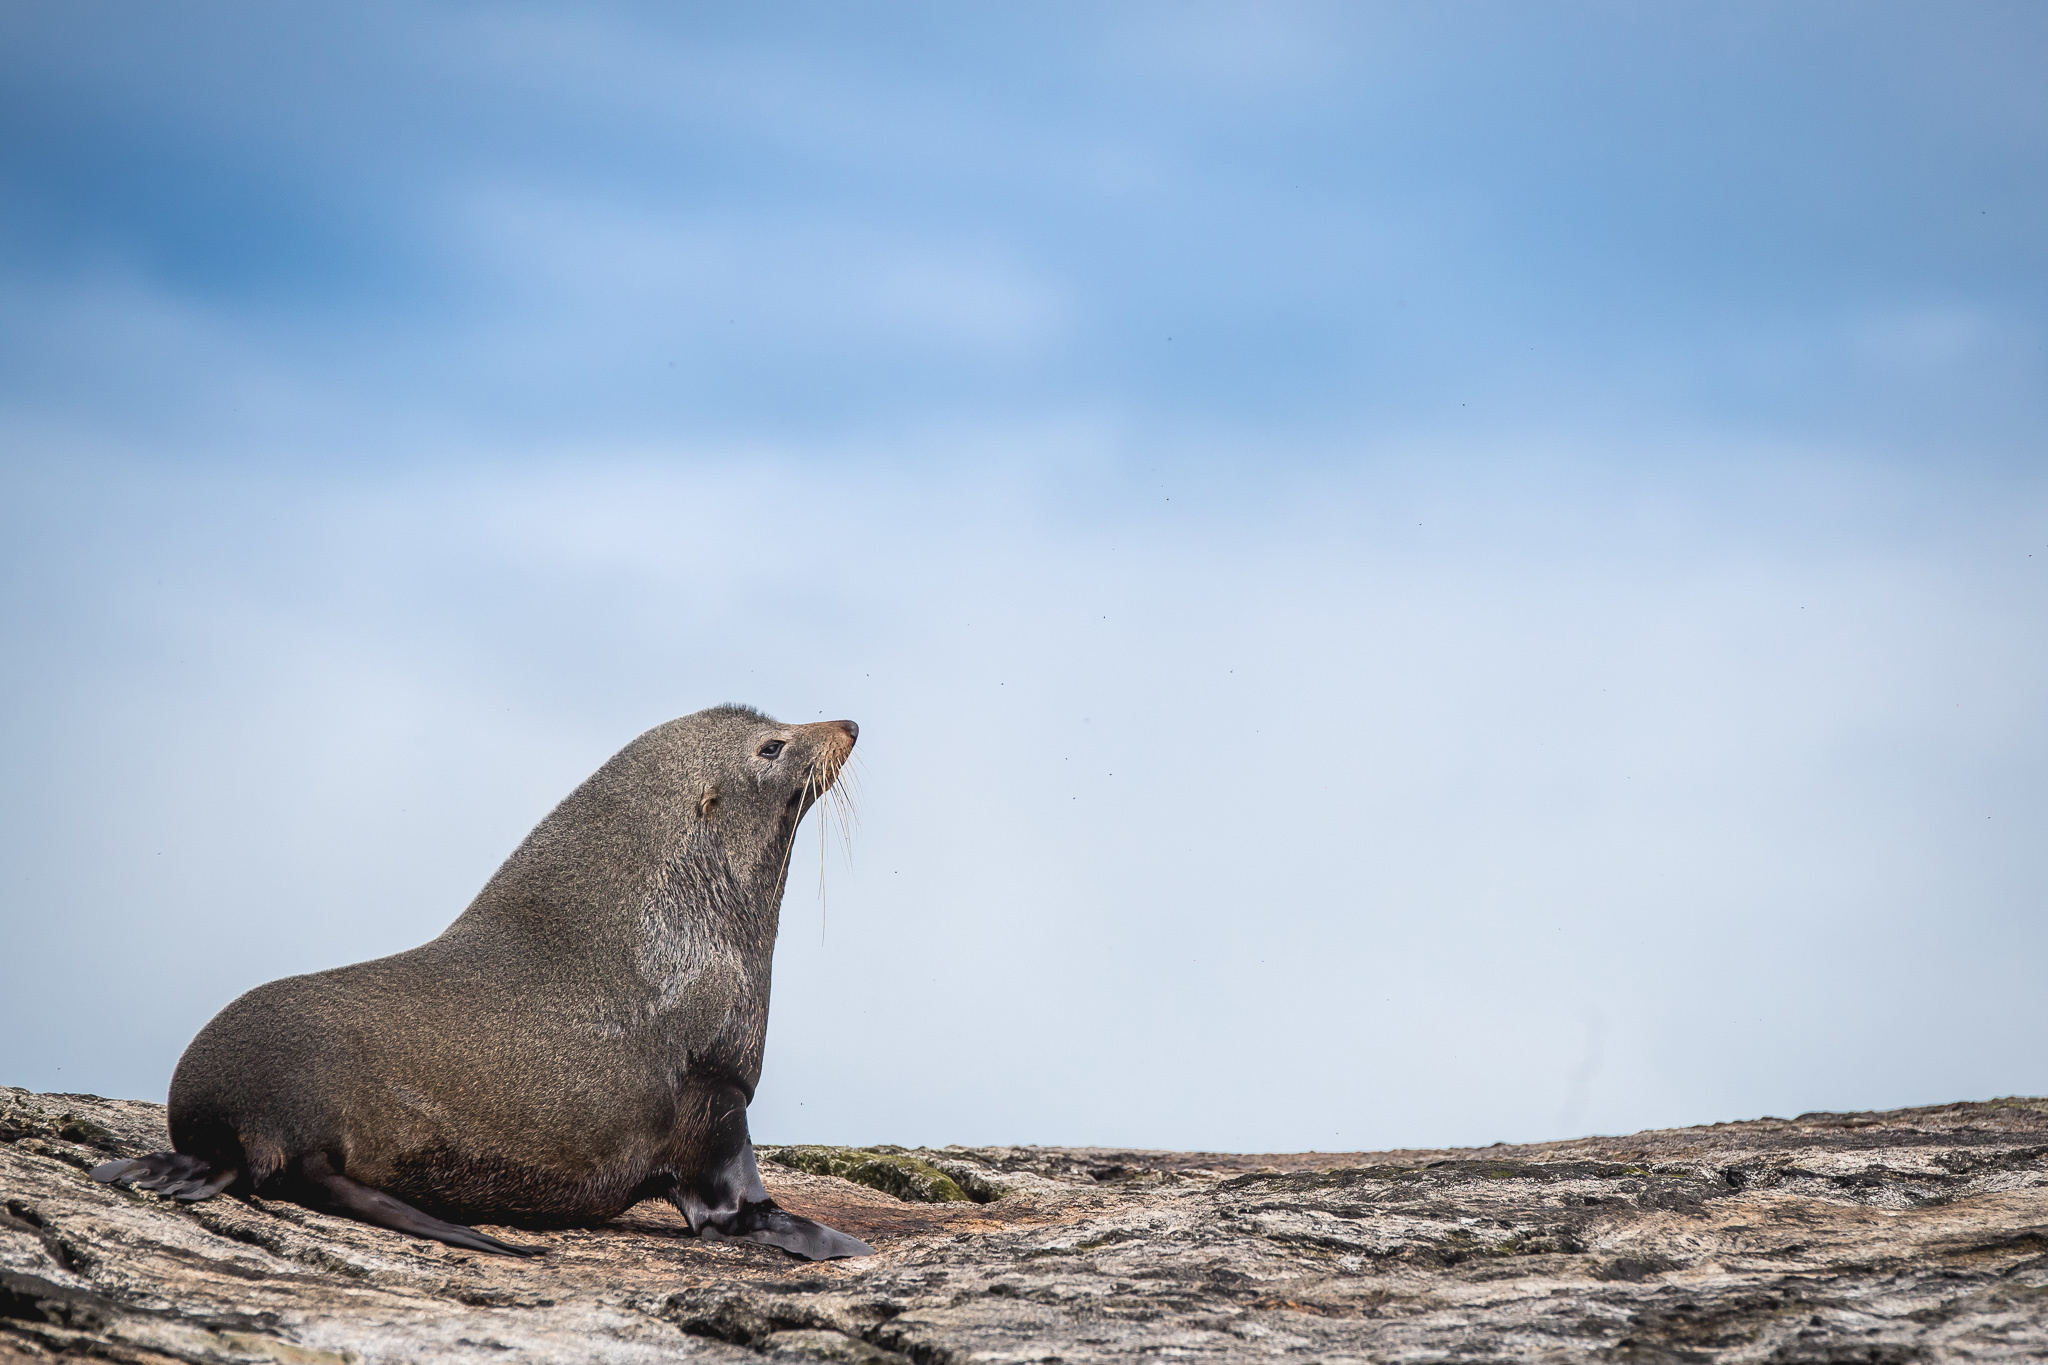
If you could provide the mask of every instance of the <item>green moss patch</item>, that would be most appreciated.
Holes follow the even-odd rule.
[[[758,1157],[814,1175],[835,1176],[882,1191],[909,1202],[972,1202],[956,1181],[929,1163],[903,1153],[830,1146],[800,1145],[757,1149]]]

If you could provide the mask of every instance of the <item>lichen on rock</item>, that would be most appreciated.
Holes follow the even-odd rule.
[[[972,1202],[969,1194],[946,1172],[899,1147],[859,1148],[816,1145],[795,1145],[757,1148],[757,1157],[814,1175],[835,1177],[885,1192],[902,1200],[925,1203]]]

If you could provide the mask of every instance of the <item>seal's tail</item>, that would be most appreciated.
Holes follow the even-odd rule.
[[[182,1153],[160,1152],[138,1158],[110,1161],[97,1166],[89,1173],[96,1181],[125,1185],[158,1192],[185,1202],[198,1202],[212,1197],[231,1185],[241,1172],[235,1165],[220,1169],[204,1158]]]

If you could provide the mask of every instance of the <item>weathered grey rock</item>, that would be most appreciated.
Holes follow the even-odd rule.
[[[1258,1156],[1030,1148],[864,1149],[942,1171],[969,1199],[914,1203],[848,1181],[763,1163],[776,1198],[876,1245],[873,1258],[809,1265],[757,1244],[695,1240],[672,1209],[648,1203],[597,1229],[492,1229],[551,1250],[533,1263],[469,1254],[277,1202],[221,1199],[190,1207],[92,1183],[84,1172],[101,1159],[165,1147],[162,1109],[145,1103],[0,1090],[0,1361],[68,1354],[129,1362],[642,1361],[1073,1362],[1142,1356],[1181,1359],[1881,1362],[2048,1359],[2048,1101],[2019,1099],[1873,1114],[1824,1114],[1488,1150]]]

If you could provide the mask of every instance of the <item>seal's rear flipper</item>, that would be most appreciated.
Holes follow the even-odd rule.
[[[327,1192],[335,1209],[368,1223],[472,1250],[519,1257],[544,1255],[545,1248],[511,1245],[474,1229],[435,1218],[388,1194],[332,1170],[326,1159],[310,1158],[301,1164],[306,1177]]]
[[[874,1254],[874,1248],[861,1240],[783,1209],[770,1200],[745,1203],[737,1213],[706,1223],[704,1234],[759,1242],[775,1246],[810,1260],[821,1260]]]
[[[188,1154],[160,1152],[138,1158],[110,1161],[94,1167],[90,1173],[94,1180],[155,1191],[185,1202],[197,1202],[213,1197],[233,1183],[241,1171],[233,1165],[218,1171],[204,1158]]]
[[[394,1197],[342,1175],[332,1174],[318,1181],[328,1193],[336,1209],[361,1220],[393,1230],[434,1239],[450,1245],[483,1252],[520,1257],[544,1255],[544,1248],[516,1246],[471,1228],[437,1219],[420,1211]]]

